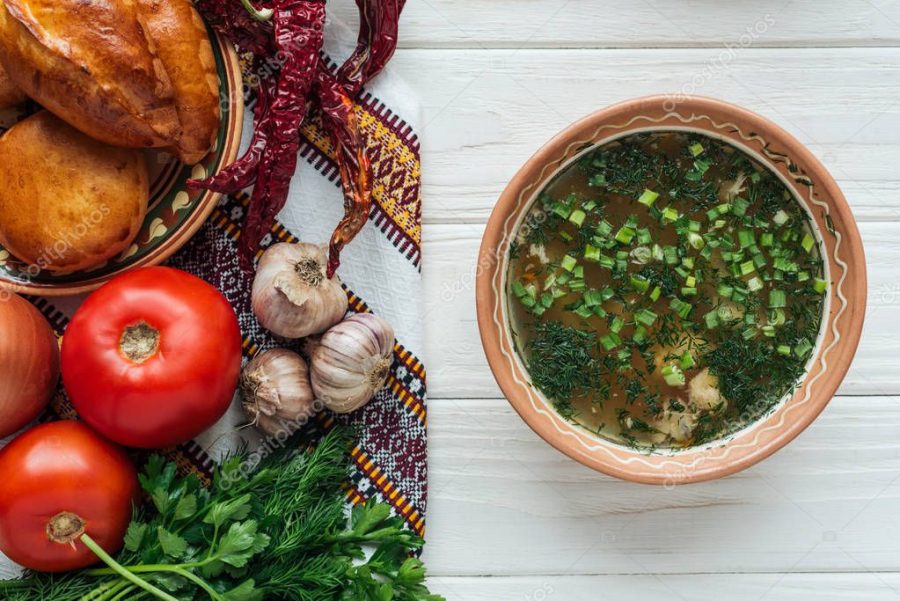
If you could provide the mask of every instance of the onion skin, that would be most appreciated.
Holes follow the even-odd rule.
[[[18,431],[39,416],[49,402],[55,392],[60,370],[58,342],[48,322],[33,305],[17,295],[0,290],[0,438]]]

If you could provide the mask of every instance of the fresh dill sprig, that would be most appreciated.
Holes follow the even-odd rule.
[[[529,372],[535,385],[554,402],[557,409],[564,417],[571,418],[574,410],[571,403],[572,398],[579,392],[589,391],[597,382],[599,373],[599,366],[593,352],[597,347],[596,334],[565,325],[558,321],[538,321],[535,326],[535,337],[528,342]]]

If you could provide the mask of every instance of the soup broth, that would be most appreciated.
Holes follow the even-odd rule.
[[[562,416],[612,441],[640,447],[689,447],[718,439],[765,416],[798,384],[817,339],[827,285],[818,246],[806,214],[780,179],[740,150],[707,136],[673,132],[634,134],[588,152],[549,182],[524,220],[510,250],[508,289],[511,323],[517,348],[534,382]]]

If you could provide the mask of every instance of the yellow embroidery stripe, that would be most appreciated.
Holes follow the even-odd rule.
[[[351,455],[358,466],[368,479],[373,482],[385,498],[411,526],[415,532],[424,538],[424,520],[411,503],[375,464],[369,459],[368,455],[357,446],[352,450]]]
[[[425,408],[421,402],[409,391],[405,387],[392,373],[388,375],[387,384],[390,388],[396,397],[400,399],[404,406],[414,413],[423,423],[426,421],[426,413]]]
[[[381,162],[385,160],[391,161],[393,167],[386,174],[373,182],[373,198],[385,212],[418,246],[421,242],[421,227],[416,218],[417,208],[422,199],[418,198],[406,207],[387,191],[402,193],[403,190],[417,185],[420,177],[421,165],[415,154],[400,137],[383,124],[376,115],[369,112],[363,107],[356,105],[354,109],[368,144],[369,156],[373,158],[373,172],[379,174]],[[336,153],[329,136],[325,135],[318,120],[310,120],[300,129],[303,134],[317,150],[326,156],[332,161],[336,161]],[[403,174],[402,184],[398,185],[394,180],[398,172]]]

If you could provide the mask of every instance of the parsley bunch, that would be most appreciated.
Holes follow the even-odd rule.
[[[339,432],[329,433],[312,452],[286,450],[270,455],[251,470],[245,452],[229,458],[217,468],[212,485],[206,489],[196,476],[178,477],[175,465],[156,455],[147,462],[139,481],[152,502],[137,511],[128,529],[123,550],[113,559],[87,537],[82,539],[108,566],[63,574],[28,573],[23,580],[0,582],[0,594],[10,601],[41,600],[68,601],[200,600],[225,601],[439,601],[443,598],[430,594],[425,585],[425,566],[410,553],[422,547],[424,540],[404,528],[402,519],[392,516],[388,505],[371,502],[355,507],[347,520],[342,485],[346,476],[347,437]]]

